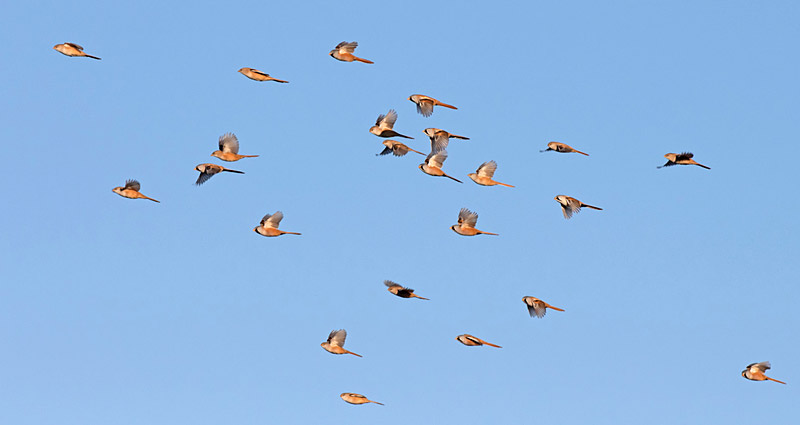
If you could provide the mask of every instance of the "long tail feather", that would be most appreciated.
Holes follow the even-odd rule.
[[[384,406],[384,404],[376,401],[369,400],[369,402]]]
[[[786,383],[772,378],[768,377],[765,376],[766,379],[769,380],[783,384],[787,384]]]
[[[575,150],[573,150],[577,153],[587,156],[588,156],[590,155],[586,153],[581,151]]]
[[[498,235],[500,234],[495,233],[480,231],[478,231],[479,234],[492,235],[500,236]]]
[[[434,104],[440,106],[441,106],[452,109],[457,110],[458,108],[452,105],[446,104],[438,101]]]
[[[418,298],[424,300],[428,300],[430,299],[419,296],[415,294],[411,294],[412,296],[413,297]]]
[[[563,311],[566,311],[560,308],[558,308],[548,304],[546,304],[547,307],[557,311],[565,312]]]
[[[346,350],[345,349],[345,353],[353,355],[360,357],[364,357],[360,355],[350,351]]]
[[[85,53],[85,57],[87,57],[97,60],[101,60],[101,58],[94,56],[86,54]]]
[[[585,204],[582,204],[581,207],[592,208],[590,209],[600,210],[604,210],[601,208]]]
[[[494,347],[498,348],[502,348],[501,346],[484,341],[483,342],[482,340],[483,344]]]
[[[236,170],[228,169],[223,169],[223,171],[235,173],[244,174],[244,173],[245,172]]]
[[[374,64],[374,62],[361,58],[353,56],[354,60],[365,63],[370,64]]]
[[[515,186],[508,184],[497,182],[497,184],[503,186],[507,187],[514,188]]]
[[[463,182],[457,179],[446,174],[443,174],[444,176],[449,178],[457,182],[462,183],[463,183]]]

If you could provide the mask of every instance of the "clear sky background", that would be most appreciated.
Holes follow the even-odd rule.
[[[796,424],[800,418],[800,349],[798,207],[798,6],[797,2],[675,1],[431,2],[71,2],[29,1],[4,4],[1,120],[7,147],[3,164],[0,254],[0,424],[312,424],[330,420],[350,424],[466,423],[653,424],[699,423]],[[436,126],[472,139],[451,142],[444,170],[466,183],[427,176],[417,169],[422,156],[376,157],[383,141],[367,132],[378,115],[397,109],[397,131],[413,136],[412,149],[430,149],[423,128]],[[196,188],[196,164],[219,161],[209,156],[225,131],[238,135],[242,153],[262,156],[228,165],[247,174],[223,174]],[[449,230],[463,206],[479,212],[478,228],[501,235],[465,238]],[[264,238],[251,231],[265,213],[285,212],[281,228],[304,235]],[[492,158],[500,164],[495,179],[518,187],[478,187],[465,175]],[[318,347],[332,329],[348,330],[347,348],[365,357],[330,355]],[[408,95],[424,93],[459,107],[458,111],[437,108],[430,119],[417,114]],[[360,42],[356,54],[376,64],[336,62],[327,52],[342,40]],[[771,360],[770,375],[789,384],[747,381],[739,375],[748,363]],[[521,299],[530,294],[567,310],[531,320]],[[567,222],[553,196],[571,195],[604,211],[584,210]],[[162,202],[125,200],[110,191],[131,177],[140,180],[143,193]],[[712,170],[686,166],[657,169],[666,153],[687,151]],[[431,301],[400,299],[385,291],[384,278],[409,286]],[[51,47],[69,40],[103,61],[62,56]],[[257,83],[235,72],[242,67],[257,68],[291,83]],[[387,405],[350,406],[338,398],[341,392],[359,392]],[[591,155],[539,153],[552,140],[566,143]],[[504,347],[464,347],[453,338],[466,332]]]

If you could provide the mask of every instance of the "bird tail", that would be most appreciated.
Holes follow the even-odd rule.
[[[765,376],[766,379],[769,380],[779,383],[783,384],[787,384],[786,383],[772,378],[768,377]]]
[[[438,101],[437,100],[436,105],[452,109],[457,110],[458,108],[452,105],[446,104]]]
[[[499,234],[495,233],[488,232],[482,231],[478,231],[479,234],[494,235],[499,236]],[[489,345],[491,345],[490,343]]]
[[[546,304],[547,307],[557,311],[565,312],[563,311],[566,311],[560,308],[558,308],[548,304]]]
[[[235,173],[244,174],[244,172],[236,170],[228,169],[223,169],[222,171],[230,172]]]
[[[374,62],[361,58],[353,56],[354,60],[365,63],[370,64],[374,64]]]
[[[410,136],[403,135],[399,133],[395,132],[394,136],[399,137],[410,139],[413,139],[413,137],[408,137]]]
[[[86,54],[84,54],[86,58],[87,57],[97,60],[101,60],[101,58],[94,56]]]
[[[273,79],[273,81],[275,81],[279,83],[289,83],[288,81],[284,80],[277,79]]]
[[[507,187],[514,188],[515,186],[503,183],[497,182],[497,184],[503,186]]]
[[[360,355],[350,351],[346,350],[345,351],[344,349],[345,353],[354,355],[360,357],[364,357]]]
[[[444,176],[449,178],[457,182],[462,183],[463,183],[463,182],[457,179],[446,174],[443,174]]]
[[[376,401],[368,400],[370,403],[374,403],[379,405],[384,406],[384,404]]]
[[[425,298],[412,293],[412,297],[418,298],[424,300],[430,300],[427,298]]]
[[[159,203],[161,202],[157,200],[146,196],[144,195],[141,196],[145,199],[147,199],[153,201],[157,203]]]
[[[592,209],[598,210],[602,210],[604,209],[594,206],[593,206],[586,204],[582,204],[581,207],[591,208]]]
[[[422,155],[426,155],[425,153],[409,148],[409,150]]]
[[[467,140],[471,140],[467,137],[458,135],[450,134],[450,138],[453,138]]]
[[[259,155],[241,155],[242,158],[250,158],[259,157]]]
[[[706,169],[709,169],[710,171],[710,167],[706,166],[696,162],[694,162],[694,164]]]
[[[586,153],[581,151],[575,150],[573,150],[577,153],[587,156],[588,156],[590,155]]]
[[[494,347],[498,348],[502,348],[501,346],[484,341],[483,342],[482,340],[483,344]]]
[[[294,232],[282,231],[282,234],[300,235],[302,234],[300,233]]]

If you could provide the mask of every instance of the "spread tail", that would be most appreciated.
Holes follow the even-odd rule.
[[[365,63],[370,64],[374,64],[374,62],[361,58],[353,56],[354,60]]]

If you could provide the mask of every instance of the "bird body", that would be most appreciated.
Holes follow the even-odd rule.
[[[132,180],[127,180],[124,187],[116,187],[112,189],[113,192],[130,199],[146,199],[159,203],[161,202],[149,197],[144,195],[139,192],[141,185],[137,180],[130,179]]]
[[[455,110],[459,108],[452,105],[446,104],[434,98],[424,95],[418,94],[414,94],[407,99],[415,103],[417,112],[426,117],[431,116],[433,112],[434,106],[441,106]]]
[[[449,139],[453,138],[465,140],[469,140],[468,137],[452,134],[444,130],[436,128],[426,128],[423,132],[429,137],[431,144],[431,152],[438,152],[446,149],[449,143]]]
[[[570,153],[575,152],[586,156],[590,156],[586,153],[573,148],[566,144],[557,142],[549,142],[547,146],[549,147],[545,150],[539,152],[554,151],[564,153]]]
[[[229,172],[241,174],[244,174],[244,172],[226,168],[216,164],[206,163],[204,164],[200,164],[195,167],[195,170],[201,172],[195,184],[197,185],[201,185],[209,179],[215,175],[221,172]]]
[[[574,198],[567,196],[563,195],[559,195],[554,198],[561,206],[563,215],[566,220],[572,217],[573,213],[577,213],[581,211],[579,210],[584,207],[593,209],[598,210],[602,210],[602,208],[585,204],[578,200]]]
[[[259,225],[253,229],[257,233],[266,237],[276,237],[284,234],[301,235],[301,233],[283,231],[278,229],[280,223],[284,216],[280,210],[273,214],[266,214],[262,219]]]
[[[379,153],[375,156],[386,155],[391,153],[395,156],[401,157],[405,155],[410,151],[423,155],[426,155],[423,153],[415,150],[400,142],[392,140],[385,140],[382,144],[386,147]]]
[[[414,293],[414,289],[404,287],[394,282],[389,280],[385,280],[384,283],[388,291],[395,295],[399,297],[406,298],[418,298],[424,300],[430,300],[419,296]]]
[[[706,169],[710,169],[710,167],[701,164],[692,159],[693,158],[693,154],[689,152],[684,152],[679,154],[673,153],[668,153],[663,156],[669,161],[665,164],[656,168],[661,168],[676,165],[696,165]]]
[[[383,406],[385,404],[367,399],[367,397],[363,395],[354,393],[342,393],[340,396],[344,401],[351,404],[358,405],[369,403],[374,403]]]
[[[440,151],[437,153],[432,153],[427,156],[424,163],[420,164],[418,168],[428,175],[435,176],[446,177],[460,183],[463,183],[461,181],[444,173],[442,169],[443,163],[447,158],[447,151]]]
[[[101,60],[101,58],[87,54],[83,52],[83,47],[79,45],[74,43],[67,42],[65,43],[56,45],[52,48],[65,55],[73,57],[87,57],[98,60]]]
[[[530,316],[532,317],[537,316],[535,317],[541,318],[545,316],[546,312],[546,308],[550,308],[554,310],[563,312],[564,310],[553,306],[537,298],[530,296],[526,296],[521,299],[526,305]]]
[[[499,185],[513,188],[514,186],[508,184],[497,182],[492,179],[497,167],[496,161],[491,161],[485,162],[479,166],[475,173],[467,174],[477,184],[485,186],[490,186]]]
[[[473,236],[481,234],[492,235],[499,235],[496,233],[485,232],[475,228],[478,218],[478,214],[469,210],[466,208],[461,208],[458,218],[458,224],[451,226],[451,229],[458,234],[464,236]]]
[[[493,344],[473,336],[468,334],[463,334],[456,337],[456,339],[463,344],[469,346],[478,346],[487,345],[492,347],[501,348],[501,346]]]
[[[746,369],[742,371],[741,375],[747,379],[757,381],[763,381],[768,380],[783,384],[787,383],[766,376],[765,372],[771,368],[770,362],[761,362],[759,363],[755,363],[748,365]]]
[[[248,78],[257,81],[274,81],[280,83],[288,83],[288,81],[277,79],[264,72],[252,68],[242,67],[237,72],[241,73]]]
[[[357,61],[369,64],[373,64],[374,62],[353,55],[354,50],[358,47],[358,42],[347,42],[343,41],[337,45],[334,49],[329,52],[329,55],[336,59],[340,61],[350,62]]]
[[[243,158],[259,157],[257,155],[238,155],[239,147],[238,138],[232,133],[227,133],[219,137],[219,150],[213,152],[211,155],[224,161],[231,162],[237,161]]]
[[[375,125],[371,127],[369,131],[376,136],[385,138],[394,137],[401,137],[409,139],[413,139],[413,137],[403,135],[393,130],[393,127],[398,117],[397,112],[391,108],[386,115],[381,114],[377,119]]]
[[[335,330],[330,333],[327,341],[320,344],[323,349],[333,354],[341,355],[342,354],[349,354],[357,356],[362,357],[361,355],[354,353],[343,348],[347,334],[346,330],[341,329],[339,330]]]

